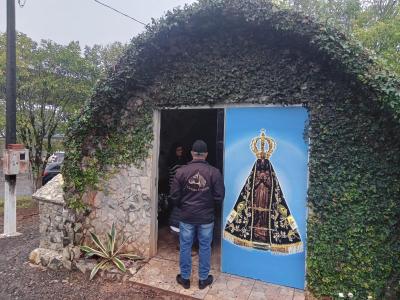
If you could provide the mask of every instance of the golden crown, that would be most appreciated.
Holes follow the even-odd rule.
[[[267,137],[265,133],[265,129],[261,129],[261,133],[260,136],[253,138],[251,144],[251,151],[255,154],[258,159],[264,158],[269,159],[274,151],[276,147],[276,143],[275,142],[271,137]],[[267,141],[268,147],[267,151],[266,152],[265,145]],[[258,148],[258,144],[260,145]]]

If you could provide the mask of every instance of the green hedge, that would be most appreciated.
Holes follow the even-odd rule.
[[[339,292],[355,294],[354,299],[366,299],[369,294],[376,299],[399,297],[400,263],[400,207],[399,203],[400,181],[400,138],[399,134],[400,106],[399,80],[379,68],[366,52],[339,32],[291,11],[283,11],[262,0],[242,1],[206,0],[169,13],[162,19],[149,26],[146,32],[137,37],[108,78],[98,84],[94,94],[78,118],[71,123],[66,142],[67,154],[64,168],[65,190],[70,207],[91,209],[81,200],[84,193],[98,187],[99,180],[109,174],[110,167],[122,164],[139,164],[147,156],[152,140],[152,112],[154,108],[225,103],[302,104],[309,110],[310,170],[308,201],[311,212],[308,219],[307,288],[315,295],[337,296]]]

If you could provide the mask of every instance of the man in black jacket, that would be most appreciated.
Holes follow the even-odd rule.
[[[203,289],[213,282],[213,276],[209,274],[210,268],[211,244],[213,237],[213,232],[215,212],[215,206],[221,203],[224,197],[225,191],[222,175],[219,170],[209,165],[205,160],[208,154],[207,149],[207,144],[201,140],[196,140],[193,145],[191,152],[193,159],[188,165],[179,168],[176,173],[171,186],[170,196],[175,205],[181,208],[180,235],[180,269],[181,273],[177,275],[177,282],[185,288],[190,288],[190,280],[192,264],[191,257],[191,250],[194,236],[197,233],[199,244],[199,288]]]

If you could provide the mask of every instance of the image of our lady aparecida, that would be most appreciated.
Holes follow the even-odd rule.
[[[273,138],[267,136],[263,128],[260,135],[252,139],[250,145],[250,150],[256,155],[256,160],[238,196],[234,206],[227,219],[224,230],[224,238],[229,241],[239,246],[259,249],[269,251],[274,254],[293,254],[303,252],[303,245],[296,222],[285,200],[283,192],[277,176],[271,163],[270,158],[277,146]]]

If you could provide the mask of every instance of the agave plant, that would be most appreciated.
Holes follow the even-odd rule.
[[[92,280],[99,270],[107,268],[113,264],[120,270],[123,272],[126,272],[126,268],[124,263],[120,258],[125,258],[133,260],[138,260],[142,259],[141,257],[136,255],[132,253],[120,253],[120,252],[126,241],[125,239],[116,250],[116,232],[115,225],[113,222],[111,230],[107,235],[107,240],[104,245],[95,233],[90,232],[91,238],[96,248],[94,248],[87,246],[81,246],[80,249],[85,252],[87,257],[96,256],[101,259],[99,263],[92,269],[90,276],[90,280]]]

